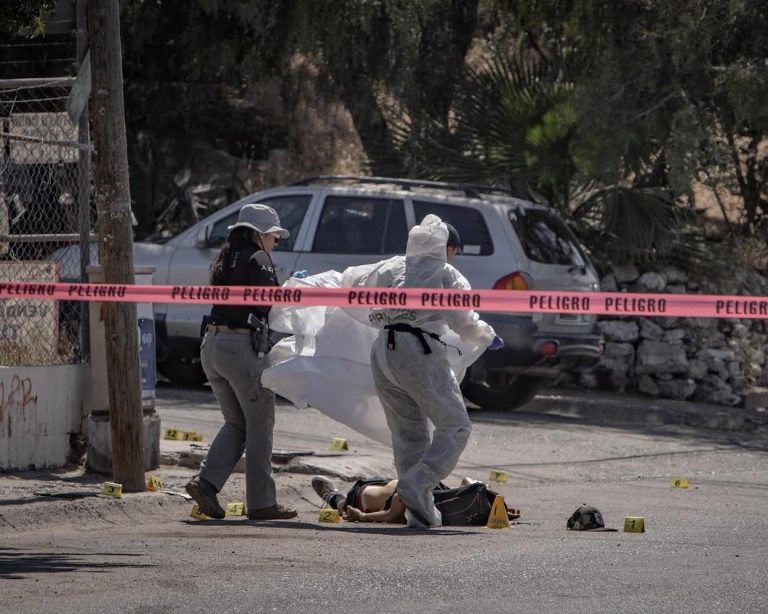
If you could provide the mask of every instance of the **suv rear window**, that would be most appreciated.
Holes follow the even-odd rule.
[[[408,231],[405,216],[403,201],[394,199],[361,197],[328,196],[325,201],[313,246],[313,252],[330,253],[384,254],[401,253],[405,251]]]
[[[509,218],[527,256],[532,260],[540,263],[558,265],[586,266],[586,258],[580,247],[577,239],[568,227],[552,213],[543,210],[518,208],[509,212]]]
[[[455,227],[459,234],[463,244],[463,253],[467,255],[489,255],[494,252],[493,245],[488,229],[482,214],[479,210],[469,207],[414,200],[413,203],[416,222],[420,223],[427,214],[434,214]]]

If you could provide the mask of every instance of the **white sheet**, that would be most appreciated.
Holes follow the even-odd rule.
[[[362,310],[357,309],[354,317],[340,307],[272,307],[270,314],[270,328],[292,335],[277,343],[270,353],[272,364],[262,375],[262,384],[299,407],[312,407],[372,439],[391,446],[391,437],[382,406],[375,392],[370,366],[370,351],[379,331],[363,323]],[[466,370],[486,348],[464,344],[455,333],[450,332],[441,338],[449,345],[448,357],[457,379],[461,381]],[[301,279],[290,278],[284,285],[290,287],[342,287],[342,274],[336,271],[327,272]]]

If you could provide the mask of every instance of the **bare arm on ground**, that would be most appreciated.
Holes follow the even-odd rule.
[[[392,499],[391,505],[389,509],[372,512],[363,512],[356,508],[349,506],[344,510],[343,517],[344,519],[351,522],[370,522],[389,523],[396,524],[405,522],[405,506],[401,501],[399,496],[396,492]]]

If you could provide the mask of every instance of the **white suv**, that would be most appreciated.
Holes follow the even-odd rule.
[[[313,178],[256,193],[222,209],[162,244],[135,243],[135,266],[155,266],[154,283],[165,285],[207,285],[209,266],[245,203],[267,203],[278,212],[283,226],[290,230],[290,238],[280,241],[272,255],[281,282],[300,269],[312,274],[377,261],[405,251],[408,230],[430,212],[456,227],[465,247],[454,263],[475,288],[597,291],[598,277],[579,242],[551,207],[513,197],[509,192],[483,187],[390,178],[333,176]],[[504,350],[485,353],[469,371],[462,386],[467,399],[485,408],[515,408],[533,399],[543,380],[557,375],[560,369],[587,368],[599,360],[603,350],[602,338],[594,315],[487,313],[480,314],[505,340]],[[199,379],[199,328],[207,308],[197,305],[155,304],[159,370],[172,380]]]

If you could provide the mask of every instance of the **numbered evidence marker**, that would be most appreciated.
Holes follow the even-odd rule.
[[[328,509],[321,509],[319,513],[319,522],[338,523],[340,522],[340,516],[338,510],[334,509],[326,508]]]
[[[182,436],[182,432],[176,429],[165,429],[164,433],[163,438],[167,440],[180,440]]]
[[[227,503],[225,510],[225,516],[241,516],[245,515],[245,508],[244,503],[240,502],[236,502],[234,503]]]
[[[639,533],[645,533],[644,522],[644,517],[638,516],[626,516],[624,524],[624,532]]]
[[[110,482],[106,482],[103,484],[102,493],[103,495],[115,498],[121,498],[122,494],[122,484]]]
[[[497,470],[490,470],[489,481],[493,482],[506,483],[508,480],[508,476],[506,472]]]
[[[501,495],[496,495],[487,522],[487,528],[498,529],[505,528],[509,528],[510,525],[504,500]]]
[[[181,441],[202,441],[202,436],[195,432],[183,431],[181,434]]]
[[[682,489],[689,489],[689,484],[687,478],[674,478],[671,482],[670,487],[673,489],[679,488]]]
[[[338,437],[334,437],[331,442],[329,449],[334,450],[348,450],[349,448],[347,442],[345,438]]]
[[[162,481],[157,475],[153,475],[148,478],[147,483],[147,490],[152,491],[156,491],[161,490],[164,486]]]
[[[198,504],[194,504],[191,511],[190,516],[191,517],[197,520],[210,520],[211,518],[200,511]]]

